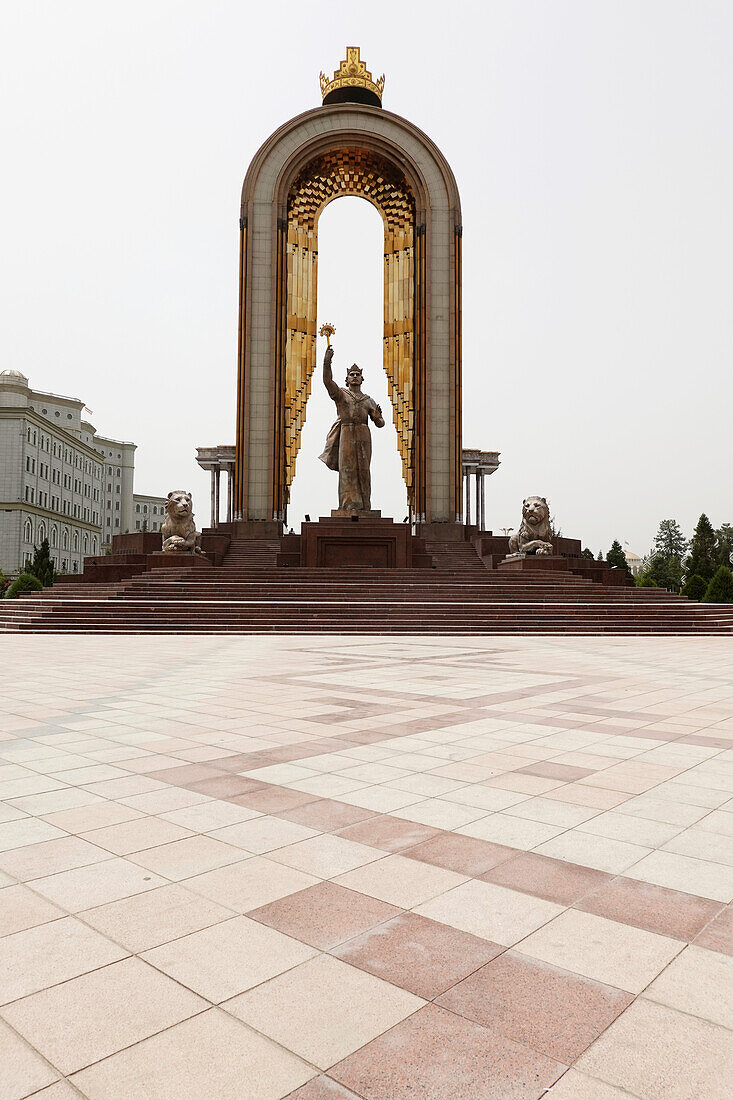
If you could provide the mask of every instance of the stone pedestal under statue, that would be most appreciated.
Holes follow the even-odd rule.
[[[333,569],[348,568],[372,569],[415,568],[430,568],[432,561],[426,552],[424,540],[413,535],[408,524],[381,517],[378,510],[347,516],[337,510],[330,517],[302,523],[300,535],[285,535],[281,541],[281,550],[277,559],[278,566]]]

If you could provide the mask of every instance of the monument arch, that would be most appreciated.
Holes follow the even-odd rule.
[[[322,77],[324,105],[297,116],[270,136],[254,157],[243,183],[240,224],[240,298],[234,513],[236,519],[284,521],[316,359],[317,317],[318,217],[328,203],[343,195],[359,195],[377,207],[384,224],[384,302],[383,357],[410,510],[417,523],[461,523],[462,517],[461,406],[461,224],[460,201],[453,173],[435,144],[412,123],[381,108],[381,83],[372,81],[355,47],[348,47],[346,60],[331,82]]]

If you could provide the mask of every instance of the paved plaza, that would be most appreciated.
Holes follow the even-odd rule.
[[[733,665],[730,642],[713,638],[594,638],[116,637],[15,635],[0,640],[0,1094],[4,1100],[33,1096],[45,1100],[277,1100],[478,1100],[728,1100],[731,1080],[733,843]]]

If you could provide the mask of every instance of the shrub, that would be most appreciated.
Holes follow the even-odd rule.
[[[699,574],[695,574],[686,581],[681,591],[681,594],[692,600],[701,601],[705,595],[709,583]]]
[[[652,578],[647,571],[642,571],[637,574],[635,578],[635,583],[637,587],[658,587],[657,583]]]
[[[39,591],[43,589],[41,582],[33,575],[27,573],[23,573],[13,582],[12,582],[6,593],[6,598],[10,599],[17,598],[21,592]]]
[[[733,603],[733,572],[725,566],[721,566],[714,575],[708,586],[703,598],[703,602],[710,603]]]
[[[49,541],[45,537],[39,547],[35,548],[32,562],[26,562],[26,573],[36,577],[41,583],[43,587],[49,587],[53,585],[56,575],[50,553]]]

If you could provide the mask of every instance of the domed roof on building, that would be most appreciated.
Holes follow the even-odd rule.
[[[12,369],[8,369],[0,372],[0,379],[5,379],[9,381],[21,381],[25,383],[28,383],[28,378],[19,371]]]

